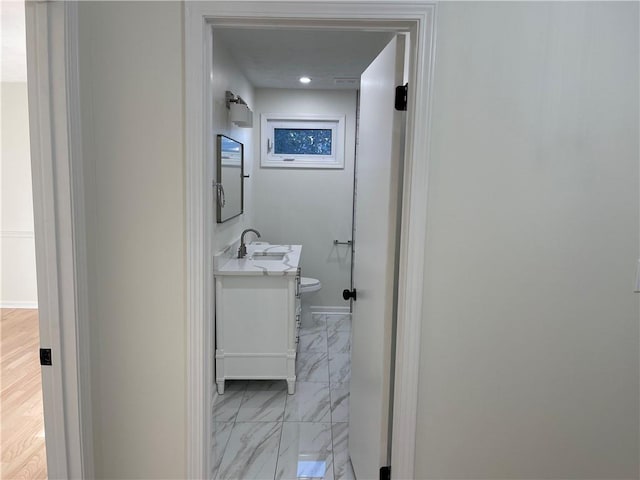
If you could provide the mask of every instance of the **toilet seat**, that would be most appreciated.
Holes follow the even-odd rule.
[[[318,279],[307,277],[301,277],[300,284],[300,293],[307,293],[314,292],[320,290],[322,286],[320,281]]]

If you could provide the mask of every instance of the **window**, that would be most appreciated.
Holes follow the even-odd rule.
[[[344,116],[261,114],[261,167],[290,168],[315,168],[344,169]]]

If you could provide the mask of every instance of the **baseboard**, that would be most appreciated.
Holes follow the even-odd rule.
[[[312,313],[336,314],[343,314],[350,313],[350,308],[347,306],[310,306],[309,308]]]
[[[38,302],[14,302],[8,301],[6,302],[0,302],[0,308],[7,309],[38,309]]]
[[[0,231],[0,237],[5,238],[28,238],[33,239],[34,237],[34,232],[32,231],[15,231],[4,230]]]

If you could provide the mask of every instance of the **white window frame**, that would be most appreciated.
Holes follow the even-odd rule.
[[[268,168],[303,168],[326,169],[344,169],[345,115],[287,114],[275,114],[267,113],[261,115],[261,166]],[[274,143],[274,131],[277,128],[308,129],[332,129],[332,150],[331,155],[307,155],[277,154],[273,153]]]

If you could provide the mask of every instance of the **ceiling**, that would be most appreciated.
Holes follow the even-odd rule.
[[[0,80],[3,82],[27,82],[26,56],[25,10],[24,0],[1,0],[0,5]]]
[[[350,89],[358,88],[358,83],[336,83],[335,79],[359,79],[360,75],[391,39],[392,34],[385,32],[366,32],[311,30],[254,29],[222,28],[214,32],[214,41],[220,41],[227,46],[240,68],[255,88]],[[304,85],[299,82],[300,76],[309,76],[312,80],[310,84]]]
[[[215,33],[215,39],[225,44],[231,52],[240,68],[255,87],[262,88],[352,89],[359,87],[357,82],[336,83],[336,79],[359,79],[360,75],[389,41],[393,34],[381,32],[359,32],[345,31],[219,28]],[[0,4],[1,80],[5,82],[26,82],[26,51],[24,0],[2,0]],[[311,84],[303,85],[297,80],[303,75],[312,78]]]

